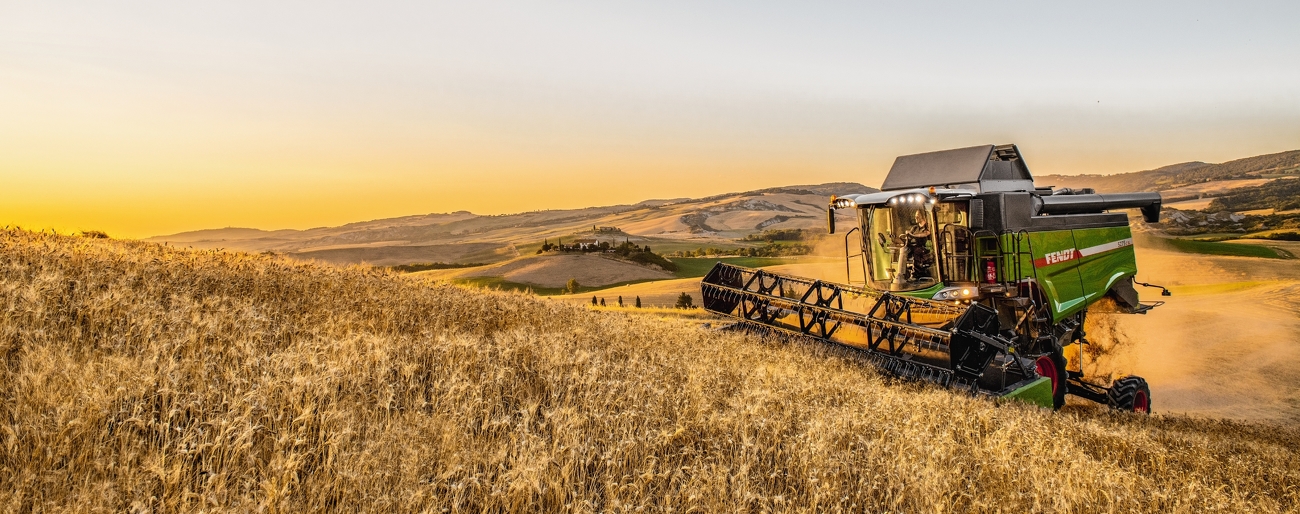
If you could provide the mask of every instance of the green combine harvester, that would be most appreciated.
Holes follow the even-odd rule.
[[[1090,381],[1082,374],[1087,310],[1142,314],[1163,302],[1142,304],[1133,285],[1162,288],[1135,281],[1136,263],[1127,209],[1139,209],[1146,222],[1158,222],[1162,199],[1158,193],[1097,194],[1091,190],[1037,188],[1016,145],[988,145],[898,157],[878,193],[832,196],[828,211],[829,232],[836,233],[836,210],[855,209],[857,223],[844,234],[846,283],[810,279],[718,263],[702,281],[703,308],[736,319],[744,326],[782,331],[860,349],[868,359],[896,375],[1059,409],[1068,393],[1126,411],[1151,412],[1150,389],[1143,378],[1129,375],[1107,385]]]

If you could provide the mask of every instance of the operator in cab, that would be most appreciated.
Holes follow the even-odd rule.
[[[925,277],[930,278],[930,269],[932,264],[933,256],[931,249],[927,247],[930,238],[931,232],[925,210],[914,211],[914,224],[907,232],[908,249],[913,271],[913,279]]]

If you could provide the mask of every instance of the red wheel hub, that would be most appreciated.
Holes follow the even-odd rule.
[[[1060,379],[1059,372],[1055,363],[1050,356],[1044,355],[1036,359],[1035,363],[1036,371],[1040,376],[1049,378],[1051,382],[1053,395],[1055,395],[1058,391]]]
[[[1134,412],[1149,413],[1149,400],[1145,391],[1136,391],[1133,402],[1133,408]]]

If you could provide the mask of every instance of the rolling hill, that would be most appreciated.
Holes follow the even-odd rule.
[[[634,204],[567,210],[551,210],[491,216],[461,212],[402,217],[305,230],[266,231],[243,228],[203,230],[150,238],[146,240],[193,248],[281,252],[300,258],[335,263],[364,263],[386,265],[426,262],[500,262],[520,255],[515,245],[539,244],[544,240],[587,237],[635,241],[662,249],[691,248],[735,240],[768,229],[811,228],[825,225],[825,203],[831,194],[863,193],[875,190],[852,182],[773,188],[694,199],[650,200]]]
[[[1035,176],[1037,185],[1076,188],[1093,188],[1100,192],[1171,191],[1208,182],[1225,182],[1228,187],[1236,184],[1247,185],[1259,185],[1259,182],[1245,183],[1233,183],[1237,181],[1265,180],[1287,175],[1300,175],[1300,150],[1289,151],[1240,159],[1218,164],[1199,162],[1180,163],[1151,170],[1107,175],[1051,175]]]

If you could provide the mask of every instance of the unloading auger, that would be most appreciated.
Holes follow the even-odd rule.
[[[1159,193],[1097,194],[1091,190],[1036,188],[1016,145],[982,146],[898,157],[879,193],[832,197],[828,209],[829,232],[835,234],[836,209],[856,209],[857,225],[844,234],[846,283],[829,282],[718,263],[702,281],[703,308],[738,320],[745,326],[774,329],[861,349],[870,361],[899,376],[1060,408],[1067,393],[1128,411],[1150,412],[1150,389],[1142,377],[1126,376],[1105,386],[1085,379],[1083,372],[1084,321],[1089,308],[1103,303],[1111,312],[1144,313],[1162,302],[1141,304],[1135,288],[1136,263],[1127,213],[1106,211],[1139,208],[1147,222],[1157,222],[1161,206]],[[860,287],[853,282],[854,261],[860,264]]]

